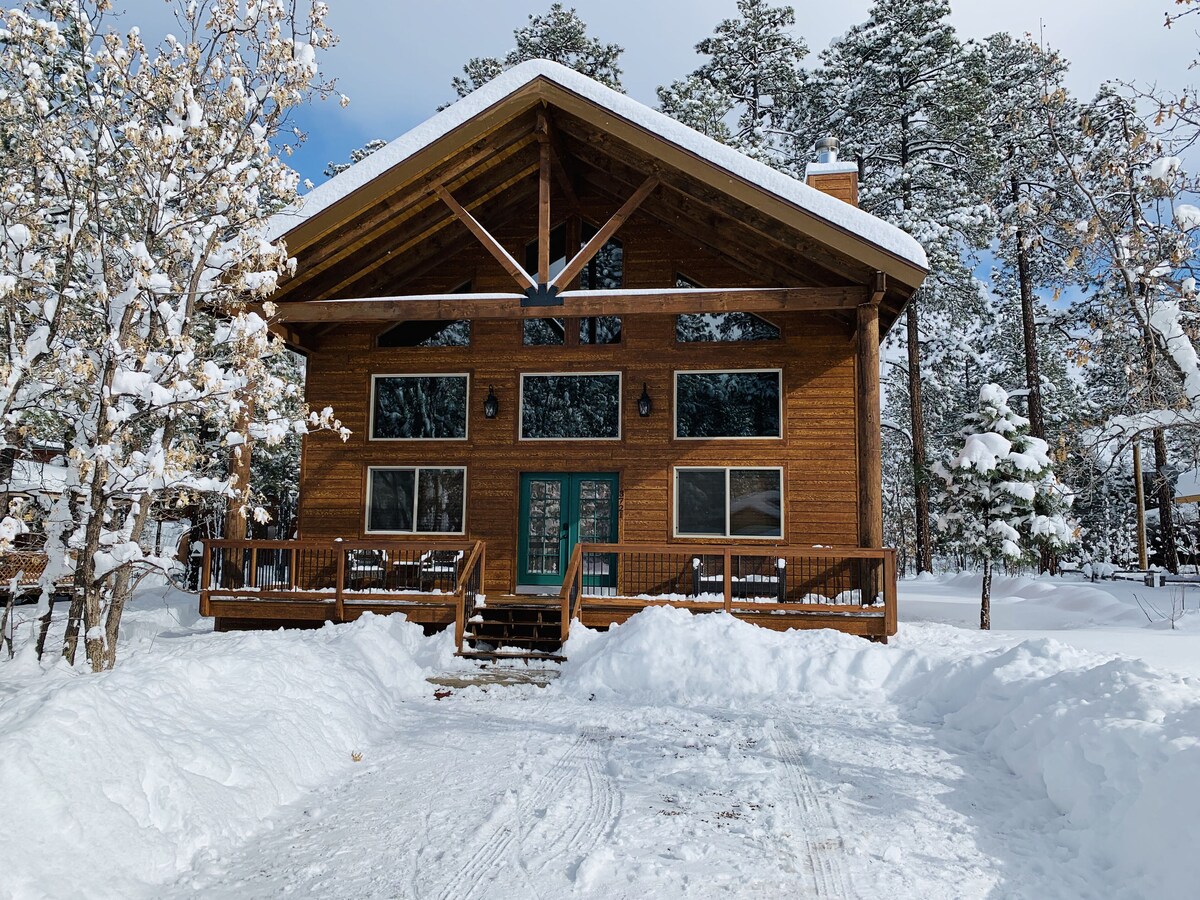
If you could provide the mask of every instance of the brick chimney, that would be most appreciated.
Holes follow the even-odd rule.
[[[838,158],[838,140],[831,136],[822,139],[816,143],[817,161],[806,165],[805,181],[809,186],[854,206],[858,207],[858,165],[853,162],[840,162]]]

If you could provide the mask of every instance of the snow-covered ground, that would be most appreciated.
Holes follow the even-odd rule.
[[[667,608],[648,611],[606,634],[574,629],[566,664],[550,686],[438,688],[426,677],[469,671],[443,635],[431,639],[397,618],[372,618],[315,632],[212,634],[187,596],[160,587],[143,591],[128,619],[124,657],[115,672],[99,676],[39,666],[25,655],[0,665],[0,897],[447,897],[550,897],[1192,898],[1200,881],[1200,858],[1189,846],[1200,822],[1200,588],[1188,588],[1189,611],[1169,626],[1175,591],[1063,579],[998,579],[992,635],[975,631],[977,578],[956,576],[903,585],[901,636],[886,647],[828,632],[775,634],[719,615],[694,616]]]

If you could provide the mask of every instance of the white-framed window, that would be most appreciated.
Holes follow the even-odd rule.
[[[675,467],[674,472],[674,533],[676,537],[721,537],[780,538],[783,534],[783,470],[779,467]]]
[[[372,375],[370,431],[370,440],[466,440],[468,432],[469,375],[465,373],[429,373]]]
[[[587,372],[583,373],[522,373],[520,389],[520,436],[522,440],[618,440],[621,436],[622,377],[620,372]]]
[[[782,369],[675,371],[674,395],[675,437],[679,439],[746,439],[781,438],[783,417]]]
[[[400,534],[465,534],[466,467],[440,466],[397,467],[367,467],[366,529],[367,533]]]

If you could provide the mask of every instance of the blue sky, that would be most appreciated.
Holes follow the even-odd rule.
[[[449,82],[471,55],[501,55],[513,45],[512,32],[532,12],[545,12],[551,0],[328,0],[331,24],[341,37],[341,44],[323,58],[323,69],[352,100],[345,110],[334,102],[316,103],[299,111],[295,121],[310,137],[292,162],[304,177],[320,182],[326,162],[346,159],[350,151],[375,137],[391,140],[422,121],[454,96]],[[1191,26],[1168,31],[1162,27],[1162,11],[1172,0],[953,0],[953,20],[964,37],[982,37],[999,30],[1036,34],[1044,27],[1046,39],[1074,62],[1070,86],[1081,95],[1091,95],[1102,80],[1112,77],[1171,86],[1183,85],[1191,76],[1187,68],[1200,41]],[[687,73],[698,63],[693,47],[719,20],[736,14],[735,0],[567,0],[588,23],[591,34],[627,48],[622,60],[626,90],[636,99],[654,105],[654,88]],[[806,39],[814,54],[865,16],[869,0],[799,0],[795,33]],[[170,30],[169,4],[159,0],[115,0],[124,28],[137,23],[147,38]]]

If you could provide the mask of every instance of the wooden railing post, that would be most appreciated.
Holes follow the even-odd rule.
[[[730,548],[726,547],[723,552],[724,562],[724,576],[723,580],[724,608],[727,613],[732,611],[732,553]]]
[[[335,621],[344,622],[344,598],[346,567],[346,550],[339,543],[335,545],[337,554],[335,596]]]
[[[289,581],[289,586],[291,590],[295,591],[297,583],[297,548],[293,546],[290,550]]]
[[[211,576],[211,557],[212,547],[210,541],[206,539],[203,543],[202,570],[199,581],[200,595],[200,615],[205,616],[211,615],[209,604],[209,595]]]
[[[252,546],[251,551],[250,582],[250,587],[259,587],[257,577],[258,573],[257,558],[258,550],[257,546]]]
[[[464,579],[456,594],[455,637],[455,642],[458,654],[463,653],[465,630],[465,601],[466,585]]]
[[[888,548],[884,551],[884,583],[883,587],[885,607],[884,613],[885,637],[896,634],[898,629],[897,586],[896,552],[894,548]]]

